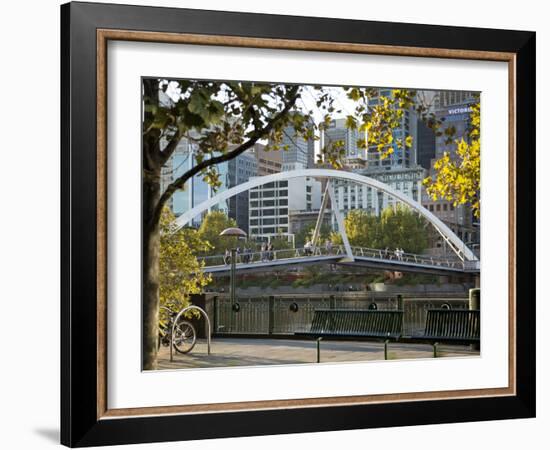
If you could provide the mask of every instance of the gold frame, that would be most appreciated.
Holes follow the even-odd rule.
[[[516,57],[515,53],[395,46],[278,39],[248,38],[244,37],[152,32],[106,29],[97,29],[97,36],[97,296],[97,349],[98,353],[97,370],[97,419],[174,414],[189,414],[332,406],[469,398],[508,396],[516,396],[516,298],[515,294],[516,276],[516,184],[515,149],[516,107],[515,103],[516,85]],[[509,257],[509,350],[508,387],[503,388],[439,391],[412,393],[333,397],[242,402],[115,409],[109,409],[107,403],[107,246],[107,81],[107,44],[108,40],[113,40],[259,48],[387,55],[399,56],[483,60],[507,62],[509,75],[509,231],[508,235]]]

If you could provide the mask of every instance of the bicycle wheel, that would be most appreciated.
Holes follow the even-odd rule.
[[[196,344],[196,331],[194,326],[190,322],[186,321],[178,321],[174,329],[174,333],[173,340],[174,349],[179,353],[184,354],[190,352]]]
[[[161,330],[163,331],[159,332],[158,345],[158,349],[160,349],[161,345],[165,347],[168,347],[170,344],[170,339],[169,330],[168,332],[165,330]]]

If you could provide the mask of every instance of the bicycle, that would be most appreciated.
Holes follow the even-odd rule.
[[[168,347],[172,341],[173,348],[179,353],[184,354],[189,353],[194,347],[196,343],[197,337],[196,329],[192,323],[182,317],[178,318],[178,322],[174,327],[174,321],[177,315],[177,313],[166,307],[161,307],[168,316],[166,320],[160,320],[159,325],[159,330],[158,349],[161,345]],[[174,336],[172,339],[172,329],[174,329]]]

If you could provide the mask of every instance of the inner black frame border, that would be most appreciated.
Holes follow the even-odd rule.
[[[291,433],[534,417],[536,408],[535,389],[535,248],[535,36],[533,32],[273,15],[89,3],[62,4],[61,11],[61,395],[61,444],[74,447]],[[97,248],[97,210],[96,65],[97,29],[110,29],[316,41],[516,53],[516,230],[516,396],[313,407],[220,413],[128,417],[124,418],[97,418]]]

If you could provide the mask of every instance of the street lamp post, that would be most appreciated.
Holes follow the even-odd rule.
[[[236,248],[232,247],[231,250],[231,257],[230,280],[230,301],[233,309],[236,304],[236,256],[237,255]],[[238,237],[236,238],[242,237],[246,238],[247,234],[242,229],[235,227],[223,229],[219,236]]]

